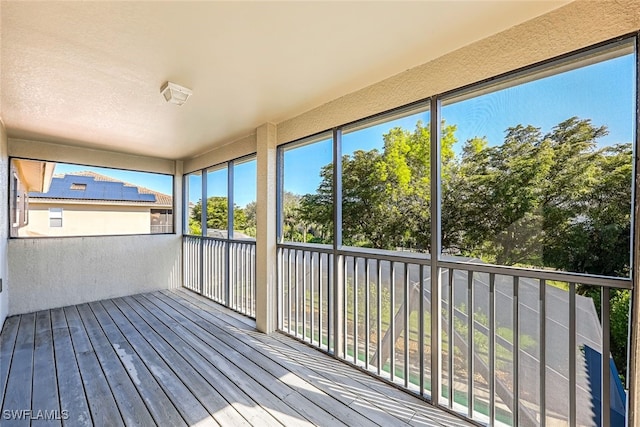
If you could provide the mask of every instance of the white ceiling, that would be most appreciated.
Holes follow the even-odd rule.
[[[99,148],[172,159],[187,158],[246,135],[266,121],[279,122],[544,13],[569,1],[550,1],[274,2],[6,2],[1,3],[0,110],[10,136]],[[182,108],[166,103],[158,91],[166,79],[193,89],[194,94]]]

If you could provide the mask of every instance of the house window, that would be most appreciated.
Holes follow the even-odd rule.
[[[49,226],[53,228],[56,227],[62,227],[63,225],[63,208],[50,208],[49,211]]]
[[[150,215],[151,225],[151,233],[154,234],[171,233],[173,229],[173,224],[172,209],[151,209]]]
[[[11,158],[10,204],[11,237],[84,236],[130,235],[173,232],[173,176],[161,174],[54,162],[40,160]]]

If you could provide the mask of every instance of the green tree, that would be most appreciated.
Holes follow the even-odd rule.
[[[226,230],[228,226],[228,198],[219,196],[212,196],[207,199],[207,229]],[[245,210],[234,205],[234,230],[244,231],[252,224],[248,222]],[[197,231],[200,224],[202,209],[202,204],[199,200],[193,207],[191,211],[190,222],[190,227]]]
[[[383,150],[358,151],[342,157],[343,244],[384,249],[408,248],[425,251],[430,250],[430,127],[419,121],[414,130],[410,131],[397,127],[383,135]],[[322,180],[315,194],[304,195],[301,200],[300,219],[307,223],[320,224],[322,228],[330,230],[333,213],[332,187],[333,179],[333,166],[329,163],[320,170]],[[453,148],[455,127],[443,124],[441,133],[442,145],[442,169],[448,173],[454,157]]]

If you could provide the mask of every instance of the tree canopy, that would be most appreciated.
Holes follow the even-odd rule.
[[[228,198],[219,196],[212,196],[207,199],[207,229],[223,230],[227,230],[228,222]],[[242,209],[234,204],[233,214],[234,224],[234,230],[255,237],[256,233],[255,218],[255,202]],[[189,218],[189,227],[192,234],[201,234],[201,224],[202,202],[200,199],[192,208]]]

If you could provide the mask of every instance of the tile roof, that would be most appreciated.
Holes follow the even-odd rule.
[[[149,204],[167,207],[172,207],[172,196],[141,187],[90,171],[83,171],[60,175],[54,175],[49,191],[45,193],[31,192],[28,197],[41,200],[81,200],[95,203],[101,201],[134,204]]]

